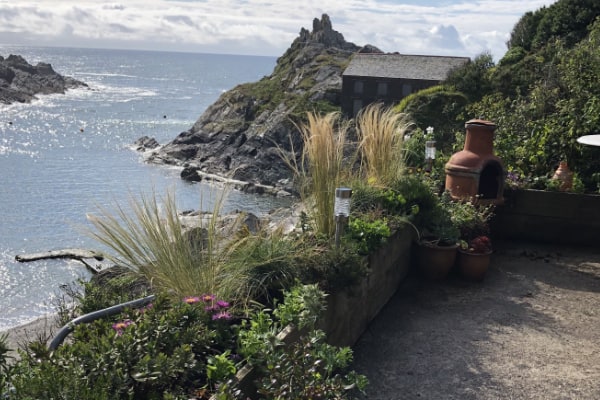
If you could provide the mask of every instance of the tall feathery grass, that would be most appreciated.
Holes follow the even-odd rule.
[[[314,226],[315,231],[330,237],[334,234],[335,229],[334,218],[334,203],[335,189],[340,186],[343,180],[348,174],[344,166],[344,151],[349,122],[342,120],[340,112],[332,112],[323,116],[314,113],[307,113],[307,122],[298,126],[304,143],[299,165],[296,161],[297,156],[292,149],[292,156],[284,158],[293,171],[300,185],[300,192],[308,213]]]
[[[404,136],[412,124],[407,114],[398,113],[380,103],[374,103],[364,108],[357,116],[356,125],[359,141],[358,149],[361,159],[361,165],[369,183],[384,185],[392,184],[401,178],[405,168],[403,146]]]
[[[293,285],[299,277],[300,272],[299,260],[315,251],[306,245],[301,239],[287,235],[282,227],[269,228],[264,226],[257,232],[252,233],[245,229],[240,230],[228,250],[229,258],[228,268],[238,272],[227,276],[231,286],[235,288],[234,297],[242,304],[248,304],[254,300],[269,300],[273,293],[277,294]]]
[[[158,290],[165,290],[180,296],[187,296],[192,294],[213,293],[226,296],[228,291],[220,283],[224,269],[216,221],[222,198],[218,199],[213,212],[213,217],[206,220],[203,227],[205,234],[195,240],[184,230],[176,208],[175,196],[170,193],[159,199],[154,195],[142,195],[140,200],[130,198],[128,210],[117,204],[115,213],[101,207],[98,215],[88,215],[88,219],[95,229],[89,232],[90,236],[112,250],[115,254],[107,256],[115,263],[142,275]]]
[[[179,297],[206,294],[214,294],[233,301],[242,308],[253,300],[268,298],[271,292],[280,290],[295,281],[298,276],[297,262],[298,256],[306,252],[301,242],[288,237],[281,228],[262,227],[252,233],[244,221],[245,214],[241,213],[226,222],[219,215],[224,196],[218,197],[211,213],[199,216],[196,228],[186,229],[178,213],[174,195],[169,193],[163,197],[143,195],[139,201],[131,197],[128,210],[117,204],[115,213],[101,208],[98,215],[87,215],[95,230],[88,231],[92,237],[110,249],[114,254],[108,256],[113,262],[141,275],[158,291],[166,292]]]

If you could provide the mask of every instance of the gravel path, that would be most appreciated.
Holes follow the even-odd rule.
[[[371,400],[422,399],[583,399],[588,400],[600,399],[600,249],[564,247],[505,242],[498,245],[485,281],[481,283],[469,283],[455,276],[440,282],[428,282],[411,275],[355,346],[355,368],[370,379],[366,398]]]

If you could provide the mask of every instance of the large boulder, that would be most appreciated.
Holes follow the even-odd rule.
[[[343,71],[351,56],[361,48],[345,41],[342,34],[333,30],[329,16],[323,15],[321,19],[314,19],[312,32],[303,28],[288,50],[279,58],[272,74],[257,82],[239,85],[225,93],[203,113],[192,127],[152,153],[148,158],[150,162],[180,165],[190,170],[218,175],[255,185],[266,185],[292,192],[292,173],[282,158],[282,154],[290,155],[292,148],[297,152],[302,150],[302,142],[297,126],[305,117],[307,111],[329,111],[339,109]],[[183,175],[197,179],[197,173]]]
[[[9,104],[16,102],[28,102],[36,98],[35,95],[42,94],[65,93],[66,90],[87,85],[84,83],[73,78],[63,76],[55,72],[50,64],[46,63],[39,63],[34,66],[28,63],[22,56],[16,55],[9,55],[6,59],[0,56],[0,103]]]

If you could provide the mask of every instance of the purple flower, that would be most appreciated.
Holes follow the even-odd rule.
[[[203,302],[208,303],[210,302],[211,303],[215,300],[216,296],[211,294],[203,294],[201,297]]]
[[[196,296],[188,296],[183,299],[184,302],[188,304],[194,304],[200,301],[200,298]]]
[[[230,303],[226,301],[220,300],[218,302],[217,300],[217,305],[219,308],[226,309],[230,307]]]
[[[127,320],[121,321],[116,323],[112,325],[112,328],[116,331],[119,336],[123,334],[123,330],[127,328],[129,326],[133,324],[133,321],[132,321],[128,319]]]
[[[145,306],[138,309],[138,312],[141,314],[145,313],[147,311],[153,307],[153,303],[150,303]]]
[[[220,311],[212,316],[212,320],[230,320],[231,318],[231,314],[228,312],[224,311]]]
[[[205,307],[205,311],[210,312],[208,313],[217,312],[219,309],[219,307],[214,305],[210,305]]]

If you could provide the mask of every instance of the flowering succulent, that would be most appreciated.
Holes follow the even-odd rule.
[[[116,323],[112,325],[112,327],[116,332],[118,336],[122,335],[124,330],[125,329],[129,326],[133,324],[133,321],[127,319]]]
[[[192,305],[201,302],[205,304],[204,310],[208,313],[212,321],[219,320],[230,320],[232,317],[231,313],[226,310],[232,306],[229,302],[222,300],[217,299],[216,295],[212,294],[204,294],[199,297],[195,296],[189,296],[184,298],[182,302]]]
[[[232,317],[230,313],[226,311],[220,311],[212,315],[212,320],[230,320]]]
[[[188,296],[184,298],[183,301],[188,304],[194,304],[200,301],[200,298],[196,296]]]

